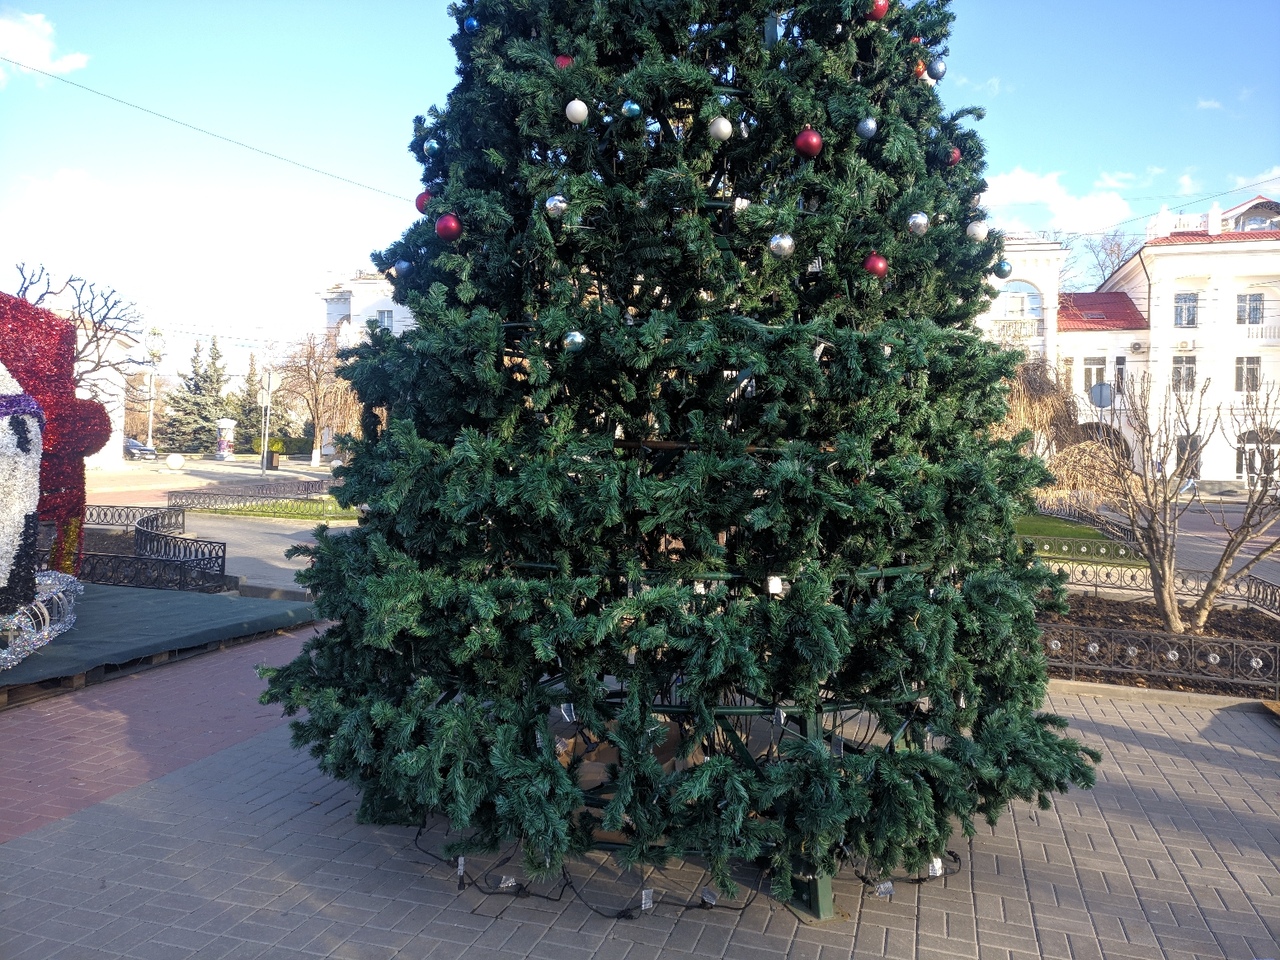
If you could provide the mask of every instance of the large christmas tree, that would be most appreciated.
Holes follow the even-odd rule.
[[[307,714],[293,728],[327,772],[360,788],[364,819],[408,823],[444,813],[474,851],[517,840],[535,876],[608,841],[626,864],[699,853],[724,885],[734,859],[770,860],[777,894],[788,894],[794,870],[829,875],[850,858],[873,873],[922,868],[979,815],[993,821],[1009,802],[1091,784],[1093,752],[1061,734],[1062,720],[1039,712],[1047,680],[1034,619],[1038,606],[1061,604],[1060,586],[1013,533],[1045,469],[992,435],[1017,358],[982,340],[971,323],[987,303],[1000,240],[981,223],[982,143],[965,125],[979,110],[944,113],[933,83],[945,73],[946,2],[808,2],[782,14],[764,0],[478,0],[455,8],[460,80],[444,107],[416,120],[411,149],[424,166],[421,219],[376,260],[418,320],[401,338],[374,332],[345,370],[365,406],[364,432],[337,496],[367,510],[357,531],[320,538],[307,579],[332,627],[271,677],[266,699]]]

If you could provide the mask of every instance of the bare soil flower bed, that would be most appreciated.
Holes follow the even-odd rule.
[[[1072,593],[1068,598],[1069,612],[1065,614],[1042,614],[1040,623],[1058,623],[1086,627],[1146,631],[1162,634],[1166,632],[1152,602],[1144,599],[1124,600]],[[1083,670],[1077,665],[1075,679],[1150,688],[1265,699],[1275,696],[1273,689],[1209,678],[1177,678]],[[1221,607],[1212,611],[1201,636],[1238,640],[1273,645],[1280,639],[1280,620],[1264,612],[1243,608]],[[1071,674],[1070,667],[1057,667],[1051,664],[1049,670],[1051,676],[1066,678]],[[1196,637],[1188,632],[1187,639],[1194,642]]]

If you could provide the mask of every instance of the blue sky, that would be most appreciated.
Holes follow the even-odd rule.
[[[406,150],[414,115],[444,101],[454,82],[453,24],[442,1],[390,0],[367,5],[321,0],[21,0],[15,7],[0,0],[0,55],[267,152],[356,181],[357,187],[222,141],[0,60],[0,290],[16,287],[15,262],[44,263],[55,276],[72,272],[115,287],[167,335],[166,371],[186,369],[193,341],[216,334],[237,373],[250,349],[261,359],[324,323],[321,289],[366,266],[370,250],[388,246],[413,219],[420,169]],[[1259,193],[1280,197],[1280,90],[1270,46],[1280,34],[1280,4],[1273,0],[1228,0],[1215,4],[1163,0],[954,0],[957,17],[940,91],[947,106],[984,105],[992,219],[1003,227],[1088,232],[1115,226],[1138,234],[1161,205],[1202,213],[1217,193],[1224,208]]]

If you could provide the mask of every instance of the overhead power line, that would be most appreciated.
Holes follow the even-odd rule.
[[[340,182],[402,201],[411,202],[410,198],[359,182],[260,148],[197,126],[126,100],[122,99],[41,69],[1,56],[0,61],[47,77],[119,104],[201,134]]]

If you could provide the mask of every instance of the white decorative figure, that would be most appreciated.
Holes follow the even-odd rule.
[[[38,522],[37,509],[40,493],[39,479],[42,448],[43,416],[36,401],[26,393],[4,366],[0,363],[0,615],[11,613],[34,598],[36,557],[38,546]]]

